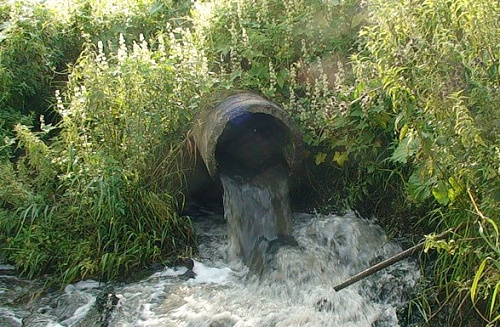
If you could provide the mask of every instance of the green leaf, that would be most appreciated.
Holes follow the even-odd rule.
[[[472,302],[475,302],[477,295],[477,289],[479,281],[485,268],[487,262],[489,258],[487,258],[483,260],[478,269],[475,275],[473,282],[471,286],[470,295],[471,293],[471,298]]]
[[[418,169],[411,175],[408,181],[407,190],[409,196],[411,200],[418,203],[422,202],[428,198],[431,194],[428,183],[426,181],[422,180],[421,173]]]
[[[153,15],[162,10],[163,10],[164,6],[164,4],[160,1],[156,1],[158,2],[153,3],[150,8],[149,13],[151,15]]]
[[[405,138],[408,132],[409,128],[410,127],[406,124],[402,126],[399,134],[399,141],[400,141],[404,138]]]
[[[366,14],[365,11],[361,11],[363,12],[357,14],[352,17],[351,27],[356,27],[360,25],[364,22],[366,18]]]
[[[495,286],[494,290],[492,294],[490,306],[490,313],[491,315],[494,311],[494,310],[496,303],[497,296],[500,289],[500,282],[497,282],[497,283]]]
[[[448,196],[448,190],[445,183],[441,181],[439,181],[437,185],[436,184],[432,190],[432,193],[434,197],[438,202],[440,204],[446,206],[450,201],[449,197]]]
[[[315,163],[316,165],[320,165],[321,163],[325,162],[327,155],[328,154],[324,153],[321,152],[319,153],[315,156]]]
[[[463,188],[457,180],[452,177],[451,176],[448,180],[451,187],[452,188],[448,189],[448,197],[451,203],[452,203],[455,201],[456,197],[460,195],[463,191]]]
[[[348,156],[347,152],[343,151],[342,152],[336,151],[333,157],[333,161],[334,161],[341,167],[343,167],[348,158]]]
[[[354,90],[354,98],[358,98],[362,96],[363,92],[364,91],[366,87],[366,83],[362,81],[360,82],[359,82]]]
[[[419,140],[410,135],[411,136],[404,137],[399,143],[397,147],[394,151],[391,157],[392,161],[405,164],[407,163],[409,158],[410,158],[415,154],[418,149],[420,144]]]

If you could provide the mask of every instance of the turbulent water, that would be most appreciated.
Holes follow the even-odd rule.
[[[292,221],[292,234],[299,245],[281,247],[276,251],[271,269],[266,270],[261,276],[250,273],[247,267],[238,261],[228,262],[227,226],[223,217],[218,216],[197,218],[196,224],[200,237],[200,257],[195,260],[193,269],[196,278],[185,279],[186,267],[171,267],[155,273],[141,281],[113,286],[118,302],[106,321],[111,326],[201,326],[210,327],[239,326],[399,326],[395,309],[404,304],[418,276],[415,265],[407,261],[401,262],[337,293],[332,289],[337,283],[365,268],[375,261],[394,254],[400,250],[399,246],[387,241],[381,229],[368,221],[358,218],[352,212],[344,216],[305,214],[294,214]],[[24,326],[104,326],[96,322],[88,323],[92,307],[105,285],[92,281],[85,281],[68,286],[63,292],[53,292],[29,302],[23,296],[28,283],[7,274],[9,267],[4,265],[0,297],[0,326],[23,326],[21,320],[25,321]]]
[[[49,292],[30,301],[30,294],[40,286],[15,277],[11,265],[0,266],[0,326],[13,327],[71,326],[76,327],[178,326],[193,327],[279,327],[302,326],[367,327],[400,326],[396,311],[407,301],[418,276],[415,264],[409,261],[403,261],[339,292],[333,290],[335,285],[372,264],[401,250],[397,244],[388,241],[381,228],[369,221],[356,217],[352,212],[342,216],[298,213],[292,215],[289,210],[287,177],[280,168],[252,177],[223,176],[225,216],[196,217],[195,224],[199,237],[199,256],[184,266],[170,267],[151,273],[140,281],[123,284],[103,284],[89,280],[66,286],[64,291]]]

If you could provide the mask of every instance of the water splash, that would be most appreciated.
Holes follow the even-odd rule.
[[[333,290],[335,285],[383,258],[391,257],[402,249],[396,244],[388,241],[382,229],[370,221],[356,217],[352,212],[344,216],[290,213],[286,170],[278,165],[251,176],[235,175],[221,177],[224,188],[225,216],[199,217],[195,222],[200,243],[200,254],[190,272],[186,267],[169,267],[138,282],[119,285],[104,285],[90,280],[68,286],[63,293],[54,292],[23,306],[16,306],[9,302],[0,302],[0,311],[5,318],[2,323],[10,327],[62,327],[134,327],[138,326],[163,327],[288,327],[295,326],[328,327],[389,327],[399,326],[396,310],[403,303],[409,300],[409,294],[418,277],[418,270],[409,260],[402,261],[339,292]],[[104,315],[105,320],[94,318],[92,309],[100,296],[108,294],[105,287],[114,286],[112,299],[116,299],[113,310]]]
[[[237,260],[230,263],[227,258],[229,244],[226,221],[222,216],[198,217],[195,222],[200,241],[200,256],[194,263],[195,279],[183,279],[186,267],[169,267],[135,283],[113,285],[119,302],[107,322],[109,327],[163,326],[169,327],[230,326],[234,327],[281,326],[389,327],[399,326],[396,309],[407,301],[419,274],[413,262],[405,260],[339,292],[333,292],[334,285],[380,259],[391,256],[401,250],[397,244],[388,241],[381,228],[369,221],[356,217],[352,212],[344,216],[308,214],[294,214],[290,220],[291,234],[297,242],[297,246],[281,246],[275,252],[269,268],[260,275],[250,273],[248,267]],[[50,293],[27,306],[15,307],[12,303],[0,305],[1,314],[9,317],[7,327],[58,326],[81,326],[85,312],[105,286],[91,281],[70,285],[61,293]],[[26,324],[20,324],[23,317]],[[93,327],[104,325],[87,325]]]
[[[359,283],[337,293],[333,291],[333,286],[350,275],[368,266],[379,257],[386,257],[396,253],[401,249],[398,245],[388,242],[382,230],[374,224],[356,217],[352,213],[343,217],[300,214],[294,215],[293,234],[299,246],[283,246],[276,251],[271,269],[266,269],[263,275],[251,274],[246,266],[233,264],[230,268],[221,256],[229,247],[228,240],[222,241],[226,226],[223,221],[216,223],[204,221],[197,223],[200,235],[205,240],[201,255],[207,259],[195,263],[196,278],[179,284],[171,284],[174,271],[170,269],[167,277],[158,274],[154,276],[158,281],[156,290],[164,289],[160,300],[147,299],[147,313],[123,319],[123,312],[131,312],[139,303],[134,303],[129,307],[124,303],[115,314],[114,326],[260,326],[334,326],[338,327],[357,326],[398,326],[397,307],[408,300],[408,295],[418,276],[418,272],[410,261],[404,261]],[[131,294],[138,287],[129,285]],[[184,272],[181,268],[175,273],[179,276]]]

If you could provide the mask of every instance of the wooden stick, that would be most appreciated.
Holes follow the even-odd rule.
[[[416,245],[393,256],[349,278],[343,282],[335,286],[334,289],[337,292],[375,273],[376,272],[404,259],[423,249],[425,244],[425,240]],[[436,240],[440,240],[445,238],[451,232],[456,232],[464,227],[463,223],[454,229],[446,231],[436,236]]]
[[[334,289],[337,292],[373,274],[378,271],[387,267],[412,255],[416,252],[421,250],[424,246],[426,242],[422,242],[408,249],[397,254],[396,255],[381,262],[349,278],[343,282],[335,286]]]

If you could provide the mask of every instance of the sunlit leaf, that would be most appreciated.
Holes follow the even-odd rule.
[[[448,197],[451,203],[455,202],[455,200],[463,191],[463,187],[459,184],[455,178],[451,177],[448,180],[448,181],[451,186],[452,187],[448,189]]]
[[[348,156],[347,152],[343,151],[342,152],[336,151],[334,154],[333,159],[339,166],[343,167],[348,158]]]
[[[402,139],[399,143],[397,147],[392,154],[391,159],[395,162],[403,163],[407,163],[408,159],[414,155],[418,149],[420,144],[419,140],[411,136],[407,136]]]
[[[408,132],[409,128],[407,124],[405,124],[401,129],[399,135],[399,141],[403,140],[406,136]]]
[[[326,153],[319,152],[315,157],[315,164],[318,165],[319,165],[325,162],[327,155]]]
[[[447,205],[450,201],[450,200],[448,196],[448,190],[445,183],[441,181],[439,181],[437,185],[432,189],[432,193],[434,197],[438,202],[439,204],[443,205]]]
[[[474,302],[476,301],[478,284],[480,279],[481,279],[483,272],[486,266],[487,260],[490,258],[487,258],[483,260],[475,274],[472,285],[471,286],[470,292],[471,296],[471,300]]]
[[[497,305],[496,301],[500,288],[500,282],[498,282],[495,286],[494,290],[491,297],[490,308],[490,314],[493,314],[495,306]]]

